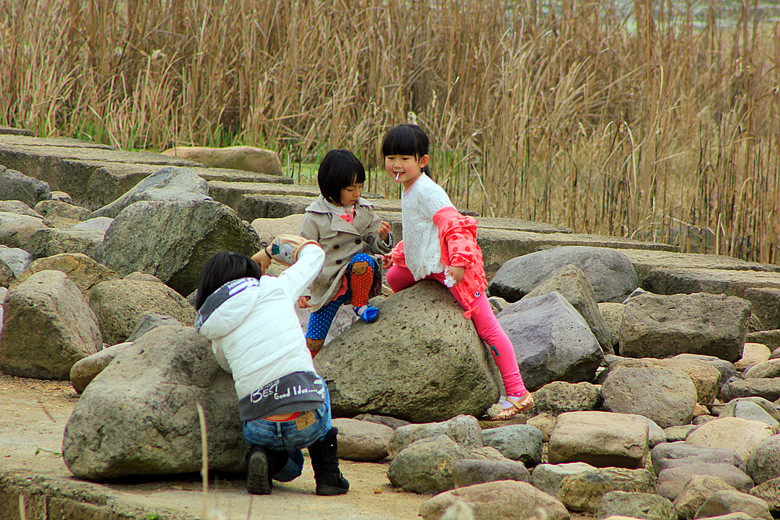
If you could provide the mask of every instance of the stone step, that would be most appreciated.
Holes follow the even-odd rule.
[[[246,181],[254,180],[269,183],[292,183],[291,179],[234,170],[207,168],[197,163],[150,152],[132,152],[118,151],[104,145],[65,138],[38,138],[21,135],[0,135],[0,164],[48,183],[52,189],[68,192],[76,204],[95,210],[113,201],[138,183],[142,179],[164,167],[172,166],[187,167],[209,180]]]

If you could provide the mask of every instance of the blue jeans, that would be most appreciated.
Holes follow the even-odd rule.
[[[285,482],[290,481],[299,476],[302,472],[304,458],[301,450],[307,447],[324,437],[331,428],[331,407],[327,385],[323,385],[325,389],[325,400],[322,406],[314,411],[315,419],[313,423],[299,431],[295,420],[285,421],[272,421],[264,419],[258,419],[244,422],[243,429],[244,438],[251,445],[256,445],[267,449],[287,452],[288,460],[284,468],[272,476],[276,480]]]

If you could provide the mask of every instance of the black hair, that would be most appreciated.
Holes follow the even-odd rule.
[[[383,139],[382,144],[382,154],[385,158],[390,155],[404,155],[413,156],[418,159],[425,155],[429,155],[429,140],[427,135],[419,126],[412,124],[399,124],[388,130]],[[426,165],[422,170],[426,175],[431,176],[429,167]]]
[[[195,306],[198,310],[210,295],[225,283],[241,278],[250,277],[259,279],[262,275],[262,267],[246,255],[229,252],[220,252],[215,254],[206,262],[201,271],[196,296]]]
[[[363,184],[365,180],[365,168],[358,158],[350,151],[343,149],[335,149],[328,151],[319,165],[318,174],[318,183],[322,196],[331,203],[340,204],[342,190],[354,184]]]

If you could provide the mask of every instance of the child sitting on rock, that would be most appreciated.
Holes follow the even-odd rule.
[[[252,494],[270,494],[273,480],[290,481],[301,474],[303,463],[302,448],[308,447],[314,472],[317,495],[338,495],[348,492],[349,484],[340,472],[337,454],[337,429],[331,426],[331,410],[328,390],[324,381],[315,371],[295,309],[296,300],[321,270],[325,255],[318,243],[289,235],[281,235],[251,258],[244,255],[226,252],[217,253],[208,260],[202,270],[196,295],[197,316],[194,327],[209,340],[220,367],[233,375],[244,437],[251,447],[248,456],[247,491]],[[263,275],[273,259],[290,266],[278,277]]]
[[[459,304],[466,310],[464,317],[471,319],[481,339],[487,344],[501,374],[507,395],[489,409],[488,414],[491,420],[505,420],[534,406],[533,396],[526,388],[522,379],[511,342],[494,315],[485,293],[487,286],[482,254],[476,240],[476,219],[458,213],[444,190],[429,177],[429,140],[423,130],[416,125],[402,124],[391,128],[383,138],[382,149],[387,172],[396,183],[402,186],[402,211],[403,239],[385,260],[387,271],[386,281],[394,293],[413,285],[423,279],[433,279],[448,287]]]
[[[299,308],[312,308],[306,335],[307,345],[313,357],[322,346],[338,309],[344,304],[350,303],[360,320],[370,323],[377,319],[378,308],[368,305],[369,298],[378,294],[381,287],[381,265],[370,255],[389,253],[392,247],[392,242],[389,223],[380,219],[373,211],[370,203],[361,197],[366,170],[355,155],[346,150],[331,150],[325,155],[318,169],[318,183],[321,193],[320,197],[307,208],[300,229],[301,236],[318,242],[326,252],[325,265],[311,287],[311,297],[304,296],[299,299]]]

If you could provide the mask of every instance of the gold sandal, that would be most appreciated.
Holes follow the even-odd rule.
[[[514,406],[506,409],[502,408],[500,403],[495,404],[488,409],[487,413],[489,421],[499,421],[506,420],[522,412],[528,411],[532,409],[534,405],[534,400],[531,392],[527,392],[525,395],[519,398],[515,398],[512,396],[508,396],[504,398]]]

